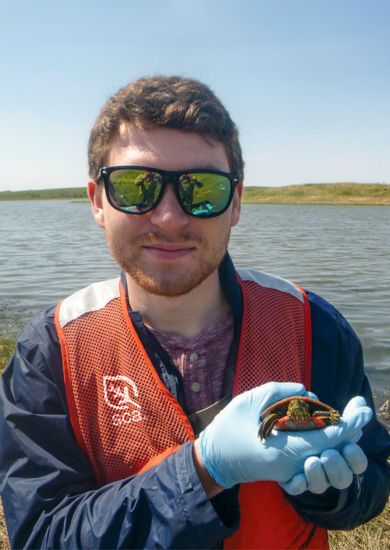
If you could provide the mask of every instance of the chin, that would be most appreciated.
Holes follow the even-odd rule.
[[[169,277],[167,274],[155,274],[147,273],[136,268],[125,269],[126,273],[134,280],[137,285],[147,292],[154,295],[170,297],[182,296],[189,293],[198,286],[216,269],[216,265],[209,269],[195,273],[175,273]]]

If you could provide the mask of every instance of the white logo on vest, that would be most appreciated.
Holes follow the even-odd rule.
[[[144,418],[141,412],[141,406],[134,398],[138,398],[139,394],[137,387],[133,380],[123,375],[116,376],[103,376],[103,382],[104,400],[109,407],[119,410],[124,411],[124,412],[112,415],[112,421],[113,425],[118,426],[140,421]]]

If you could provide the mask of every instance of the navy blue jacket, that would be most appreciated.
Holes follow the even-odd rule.
[[[0,488],[12,548],[105,548],[215,548],[239,526],[239,511],[236,488],[224,492],[209,501],[197,477],[192,458],[192,443],[186,443],[174,454],[144,473],[100,487],[96,483],[91,467],[77,444],[70,423],[64,387],[60,350],[54,324],[54,309],[50,309],[37,317],[27,325],[18,340],[15,353],[0,381]],[[386,459],[390,452],[390,438],[384,426],[374,417],[366,428],[359,443],[368,457],[369,465],[364,475],[356,476],[348,489],[341,491],[331,488],[321,495],[306,493],[297,497],[288,497],[301,515],[318,526],[333,529],[350,529],[372,518],[383,509],[389,494],[390,474]],[[333,307],[318,296],[309,292],[312,321],[313,344],[312,390],[322,400],[341,410],[352,396],[362,395],[373,408],[370,386],[364,373],[361,345],[351,327]],[[220,269],[220,279],[235,316],[236,337],[239,333],[241,319],[241,297],[231,259],[227,255]]]

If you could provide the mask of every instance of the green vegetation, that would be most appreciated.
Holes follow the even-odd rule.
[[[72,188],[50,189],[42,190],[20,191],[8,191],[0,192],[0,200],[6,201],[19,200],[41,200],[62,199],[66,199],[70,200],[75,199],[87,199],[87,191],[85,187],[80,188]]]
[[[259,187],[249,186],[244,189],[243,202],[255,204],[308,204],[373,205],[390,205],[390,184],[334,183],[336,184],[319,183],[315,184],[292,185],[281,187]],[[51,189],[44,190],[20,191],[13,192],[9,191],[0,192],[0,201],[21,200],[47,200],[52,199],[87,200],[86,188]]]
[[[0,339],[0,374],[2,373],[12,355],[15,348],[15,340],[6,336],[2,336]]]
[[[319,183],[319,184],[292,185],[283,187],[245,187],[243,203],[268,204],[317,204],[378,205],[390,205],[390,184],[382,184],[340,183],[334,184]]]

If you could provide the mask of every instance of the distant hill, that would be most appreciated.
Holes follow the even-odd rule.
[[[51,189],[39,190],[17,191],[8,191],[0,192],[0,200],[34,200],[71,199],[87,199],[87,191],[85,187],[73,188]]]
[[[361,205],[390,205],[390,184],[334,183],[335,184],[319,183],[315,184],[292,185],[281,187],[260,187],[250,186],[244,188],[243,202],[255,204],[338,204]],[[87,200],[86,188],[73,188],[21,191],[12,192],[8,191],[0,192],[0,200],[48,200],[52,199]]]

